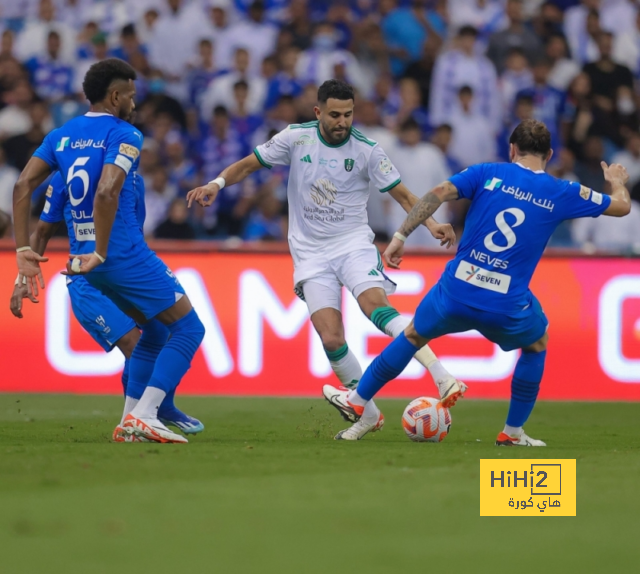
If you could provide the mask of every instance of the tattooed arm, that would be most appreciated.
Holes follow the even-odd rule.
[[[431,190],[418,201],[413,207],[402,224],[397,233],[406,239],[412,232],[435,212],[443,202],[453,200],[458,198],[458,191],[454,185],[449,181],[445,181]],[[389,266],[398,269],[402,260],[402,256],[404,248],[404,240],[395,236],[383,254],[384,259]]]

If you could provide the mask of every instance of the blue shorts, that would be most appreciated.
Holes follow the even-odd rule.
[[[474,308],[451,298],[443,290],[441,284],[437,283],[427,294],[419,305],[414,318],[415,328],[419,335],[430,340],[448,334],[476,330],[490,341],[497,344],[505,351],[527,347],[542,338],[548,326],[548,321],[537,299],[532,295],[531,304],[524,309],[514,314],[503,314]]]
[[[136,327],[135,322],[121,311],[112,301],[88,283],[84,277],[78,277],[67,286],[74,315],[80,324],[103,349],[107,352],[111,351],[119,339]]]
[[[91,285],[98,289],[118,306],[122,310],[126,312],[133,309],[139,310],[148,321],[172,306],[186,293],[173,273],[154,252],[149,251],[149,257],[141,261],[137,260],[131,266],[121,267],[108,271],[99,271],[99,267],[85,276]]]

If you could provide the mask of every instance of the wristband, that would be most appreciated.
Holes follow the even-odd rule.
[[[16,251],[18,253],[25,252],[23,251],[28,251],[32,250],[30,246],[22,246],[24,247],[17,248]]]
[[[96,251],[94,251],[94,255],[99,259],[101,263],[104,263],[106,260],[107,259],[103,257]]]
[[[14,283],[15,286],[19,285],[19,280],[20,274],[19,272]],[[27,280],[26,276],[23,276],[23,279],[22,284],[25,285],[27,284]]]
[[[393,236],[395,238],[403,242],[403,244],[406,240],[408,238],[399,232],[395,232]]]
[[[218,177],[213,180],[209,182],[209,184],[214,183],[219,186],[219,190],[221,190],[225,187],[226,183],[226,180],[222,177]]]

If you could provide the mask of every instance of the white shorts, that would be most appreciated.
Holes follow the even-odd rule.
[[[371,243],[363,245],[348,253],[332,259],[324,257],[302,262],[296,268],[294,273],[295,291],[297,295],[307,303],[310,315],[323,308],[332,308],[342,311],[342,286],[346,287],[352,294],[356,298],[365,291],[371,288],[383,288],[387,294],[395,293],[396,285],[384,274],[384,269],[378,249]]]

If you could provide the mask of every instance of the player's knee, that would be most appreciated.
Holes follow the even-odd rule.
[[[346,342],[343,334],[339,332],[325,331],[326,332],[319,333],[323,346],[325,350],[331,352],[336,351],[342,347]]]
[[[412,343],[415,346],[420,348],[426,344],[426,339],[425,339],[419,335],[415,328],[413,321],[405,328],[404,333],[408,341]]]
[[[124,355],[126,359],[130,358],[137,343],[140,338],[140,333],[137,328],[133,328],[116,342],[116,345]]]
[[[541,353],[547,349],[548,341],[549,337],[548,332],[544,332],[546,333],[537,341],[531,345],[523,349],[523,352],[528,353]]]

